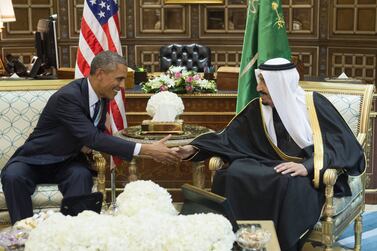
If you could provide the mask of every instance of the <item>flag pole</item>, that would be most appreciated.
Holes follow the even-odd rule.
[[[116,209],[116,193],[115,176],[115,168],[112,168],[111,171],[111,202],[110,209],[113,211],[117,210]]]

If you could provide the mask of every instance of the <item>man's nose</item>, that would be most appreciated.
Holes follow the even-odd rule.
[[[257,84],[256,89],[259,93],[262,89],[260,84]]]

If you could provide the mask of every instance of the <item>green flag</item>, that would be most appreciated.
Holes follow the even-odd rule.
[[[256,86],[257,84],[254,70],[268,59],[279,57],[285,58],[291,61],[291,53],[289,48],[284,19],[282,12],[281,0],[248,0],[247,17],[242,54],[238,84],[238,88],[237,105],[236,110],[238,114],[248,102],[259,95],[256,90]]]

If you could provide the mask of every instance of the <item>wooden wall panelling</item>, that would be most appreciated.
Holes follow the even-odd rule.
[[[246,20],[246,12],[247,10],[246,1],[238,0],[224,0],[224,4],[220,5],[216,4],[212,5],[199,5],[199,13],[200,17],[199,21],[200,35],[201,38],[218,38],[222,37],[230,39],[236,39],[238,40],[243,38]],[[217,41],[221,43],[221,39]]]
[[[304,39],[309,39],[318,38],[319,27],[318,23],[319,11],[319,7],[320,1],[314,0],[283,0],[282,4],[284,15],[286,22],[286,26],[288,34],[292,37]]]
[[[56,13],[57,9],[57,0],[13,0],[14,10],[17,22],[6,23],[6,28],[1,34],[1,40],[15,40],[20,41],[24,40],[29,41],[33,41],[34,37],[33,32],[36,31],[37,27],[38,20],[41,18],[47,18],[52,14]]]
[[[146,37],[158,39],[165,37],[170,37],[191,38],[191,20],[190,5],[168,4],[164,4],[163,0],[135,0],[134,5],[135,20],[134,18],[135,36],[136,38]],[[162,36],[156,37],[157,34],[161,34]]]
[[[339,75],[344,72],[350,77],[362,79],[370,83],[374,83],[376,78],[377,58],[377,48],[352,48],[348,47],[344,48],[335,47],[328,47],[328,57],[329,61],[328,66],[328,76],[334,77]]]
[[[5,46],[1,48],[1,54],[4,55],[10,54],[15,55],[17,55],[22,63],[27,64],[29,64],[30,63],[32,58],[35,54],[34,49],[34,47],[23,46],[11,47],[5,47]]]
[[[303,65],[304,67],[304,75],[305,77],[316,76],[318,75],[318,67],[319,47],[317,46],[291,46],[292,54],[293,56],[297,56]]]
[[[142,67],[146,68],[148,72],[156,72],[160,71],[159,62],[159,50],[162,45],[155,45],[152,44],[148,45],[136,45],[135,48],[135,59],[134,66]]]
[[[330,13],[331,19],[330,25],[331,29],[331,37],[337,38],[338,37],[346,37],[349,39],[376,39],[377,30],[376,19],[376,13],[377,5],[376,1],[372,0],[336,0],[331,2],[331,9]]]
[[[243,46],[237,45],[214,45],[210,44],[206,46],[209,46],[211,49],[211,64],[214,65],[216,70],[221,66],[232,66],[239,67],[241,61],[242,47]]]

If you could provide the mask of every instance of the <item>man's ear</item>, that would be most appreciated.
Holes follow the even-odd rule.
[[[95,74],[96,79],[101,80],[102,80],[103,72],[104,71],[100,68],[98,68],[95,73],[94,76]]]

